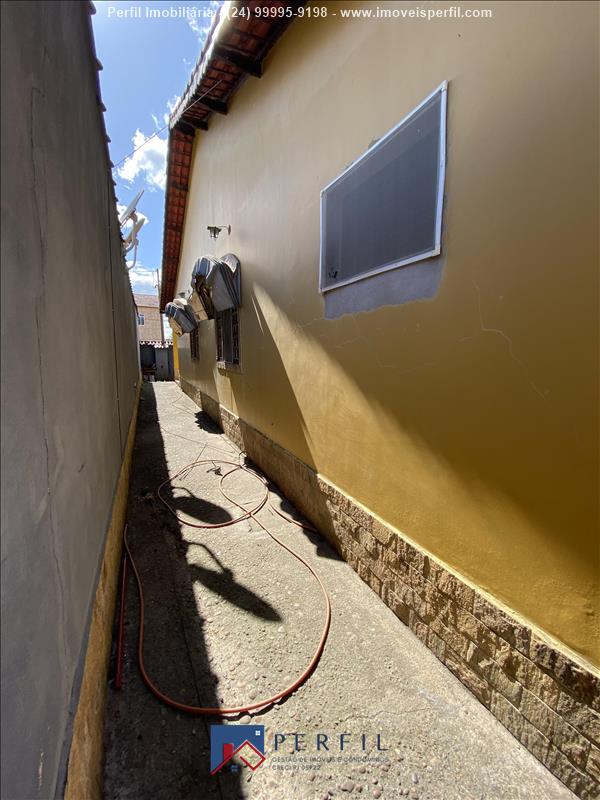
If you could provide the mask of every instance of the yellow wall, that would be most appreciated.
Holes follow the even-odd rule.
[[[173,353],[174,371],[175,379],[179,380],[180,375],[179,356],[179,336],[174,331],[172,336],[173,342]]]
[[[234,99],[228,117],[213,117],[209,133],[197,133],[177,291],[187,290],[193,262],[206,252],[235,252],[242,260],[241,375],[216,370],[213,322],[201,323],[201,360],[190,364],[188,336],[179,341],[181,375],[289,450],[482,589],[584,657],[598,664],[598,610],[597,419],[598,331],[597,230],[598,6],[594,3],[483,3],[494,11],[493,21],[342,22],[339,18],[296,21],[271,53],[262,80],[249,79]],[[320,190],[376,138],[384,134],[443,80],[448,79],[448,148],[443,245],[443,279],[436,298],[325,321],[318,285]],[[207,236],[207,224],[232,224],[232,233],[214,242]]]
[[[103,747],[107,681],[111,648],[113,637],[114,619],[124,531],[127,511],[127,503],[140,391],[138,384],[135,402],[113,504],[111,517],[107,533],[101,571],[96,589],[82,679],[69,754],[64,800],[102,800]]]

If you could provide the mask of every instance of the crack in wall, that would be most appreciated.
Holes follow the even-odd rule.
[[[413,367],[407,368],[403,368],[395,364],[385,363],[380,359],[377,349],[372,347],[371,340],[360,329],[356,315],[352,315],[350,319],[357,332],[357,335],[336,344],[330,345],[332,350],[339,350],[349,346],[358,342],[364,342],[368,347],[372,348],[370,354],[379,368],[387,370],[394,370],[400,375],[410,374],[425,369],[432,368],[438,366],[437,362],[429,361]],[[316,318],[311,321],[303,325],[297,326],[302,330],[318,321]],[[322,342],[328,332],[324,332],[321,334],[317,334],[315,338]],[[327,323],[327,320],[321,319]]]
[[[532,379],[528,373],[528,369],[524,362],[514,353],[514,345],[512,339],[500,329],[488,327],[484,324],[481,300],[481,293],[479,285],[473,281],[473,285],[475,289],[477,298],[478,315],[480,324],[480,333],[489,333],[498,335],[507,343],[509,356],[519,365],[524,372],[529,384],[542,400],[547,401],[547,396],[550,390],[542,391]],[[472,337],[465,337],[460,341],[464,341]]]
[[[478,316],[480,327],[479,333],[474,336],[461,337],[458,342],[463,342],[474,338],[478,335],[487,333],[499,336],[506,342],[510,358],[524,371],[526,378],[531,387],[541,399],[547,402],[549,390],[542,390],[530,376],[527,366],[515,353],[513,340],[505,332],[500,329],[486,326],[483,317],[480,287],[473,281],[477,297]],[[382,362],[375,347],[370,354],[379,368],[396,370],[400,374],[408,374],[423,369],[437,367],[438,363],[433,361],[424,363],[418,366],[407,369],[403,369],[394,364]],[[353,314],[350,318],[357,331],[357,335],[336,344],[331,345],[332,349],[339,350],[359,342],[364,342],[367,346],[371,345],[369,338],[359,330],[357,316]],[[323,322],[329,322],[323,317],[317,317],[297,326],[300,331],[304,331],[308,328]],[[315,338],[321,342],[325,339],[327,332],[316,333]]]

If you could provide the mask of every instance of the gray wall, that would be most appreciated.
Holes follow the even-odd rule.
[[[129,281],[122,259],[103,119],[97,101],[97,80],[87,3],[2,2],[2,552],[2,798],[49,798],[62,794],[73,712],[76,706],[91,609],[119,470],[139,379],[134,311]]]
[[[155,348],[156,368],[156,379],[160,381],[165,380],[174,380],[174,368],[173,361],[172,346],[162,348]]]

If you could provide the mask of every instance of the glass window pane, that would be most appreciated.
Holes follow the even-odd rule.
[[[436,93],[394,131],[374,146],[352,167],[322,193],[322,286],[326,288],[361,275],[430,253],[438,247],[436,240],[440,170],[442,91]]]

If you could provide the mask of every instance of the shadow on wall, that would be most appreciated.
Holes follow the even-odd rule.
[[[231,389],[242,418],[251,421],[260,413],[259,424],[265,434],[276,441],[280,440],[279,426],[285,429],[289,441],[288,448],[313,469],[317,469],[312,453],[313,443],[294,389],[290,382],[286,367],[268,321],[262,309],[260,300],[252,289],[249,299],[247,315],[242,320],[254,327],[257,344],[257,351],[252,369],[254,383],[249,385],[247,379],[238,380],[238,376],[234,372],[231,377]],[[260,408],[256,408],[255,393],[260,394]],[[252,413],[246,413],[246,404],[250,408]],[[255,318],[250,318],[251,308],[254,312]],[[247,392],[249,403],[245,402]]]
[[[201,410],[201,411],[196,412],[195,417],[196,423],[198,427],[208,433],[216,435],[221,435],[221,430],[217,424],[213,420],[213,419]]]
[[[231,376],[231,392],[242,415],[238,420],[205,391],[181,378],[181,387],[203,410],[195,415],[199,427],[211,433],[224,431],[275,484],[291,502],[281,501],[281,511],[301,521],[306,521],[298,516],[295,505],[336,548],[337,546],[333,520],[324,495],[320,490],[314,464],[310,455],[310,443],[307,439],[303,417],[277,347],[256,298],[252,296],[253,305],[256,311],[261,332],[260,358],[262,363],[268,366],[268,372],[259,378],[270,390],[261,392],[261,412],[264,418],[271,419],[272,435],[275,439],[278,415],[285,414],[287,431],[292,426],[294,439],[301,451],[306,454],[306,463],[300,460],[243,420],[244,412],[244,391],[250,391],[234,372]],[[329,546],[322,537],[307,530],[306,535],[315,546],[316,553],[322,557],[339,558],[338,553]],[[212,384],[216,396],[216,385]]]
[[[235,576],[221,568],[214,571],[187,564],[186,556],[189,546],[183,539],[181,525],[156,497],[155,490],[169,475],[161,431],[158,422],[154,385],[146,382],[142,387],[128,506],[128,539],[145,591],[145,666],[150,677],[164,693],[185,704],[219,708],[218,679],[212,670],[204,635],[205,620],[196,603],[193,585],[197,579],[229,601],[267,619],[276,619],[276,613],[269,605],[235,581]],[[104,797],[124,796],[161,798],[201,796],[210,800],[239,796],[241,789],[240,776],[224,770],[216,780],[209,775],[209,724],[222,722],[222,718],[185,715],[165,705],[152,695],[141,680],[137,665],[137,635],[139,622],[136,584],[130,569],[126,611],[123,689],[108,694],[105,733]],[[217,515],[217,508],[200,508],[197,501],[190,497],[188,510],[199,516]],[[161,491],[168,503],[176,503],[169,483]],[[224,509],[218,509],[222,520],[231,517]]]
[[[505,561],[519,556],[521,544],[535,535],[552,551],[554,540],[582,564],[597,563],[597,554],[591,551],[590,521],[598,518],[597,500],[591,488],[599,468],[588,456],[588,471],[582,468],[587,455],[574,445],[575,429],[556,428],[552,403],[536,393],[522,364],[513,358],[509,342],[495,330],[481,330],[464,341],[439,341],[440,319],[454,311],[439,299],[434,303],[421,303],[350,316],[336,322],[317,320],[298,334],[316,343],[347,383],[336,391],[355,393],[378,421],[380,437],[361,464],[342,453],[350,447],[348,421],[332,418],[324,435],[336,441],[346,465],[344,474],[331,476],[360,501],[374,498],[373,511],[419,541],[425,529],[434,538],[421,543],[444,558],[443,536],[451,535],[460,521],[449,517],[442,529],[434,512],[439,506],[440,485],[447,487],[465,507],[464,525],[486,532],[485,546]],[[257,314],[246,323],[256,325],[260,341],[248,376],[229,375],[229,386],[240,420],[227,413],[213,398],[182,380],[182,386],[281,489],[337,548],[339,517],[333,518],[319,481],[306,424],[288,373],[297,366],[283,361],[277,345],[278,327],[271,330],[254,292],[248,304]],[[415,464],[410,481],[401,467],[387,470],[382,481],[381,464]],[[281,438],[280,426],[286,431],[285,446],[302,456],[300,461],[273,441]],[[468,576],[471,557],[479,563],[478,552],[465,555],[464,571]],[[561,441],[559,464],[549,443]],[[494,559],[489,559],[490,577],[484,581],[493,586]],[[389,337],[390,330],[400,331],[402,337]],[[258,411],[254,398],[258,392],[261,396]],[[582,499],[575,509],[570,499]],[[296,327],[285,320],[277,325]],[[260,426],[262,433],[243,419]],[[410,511],[420,507],[418,518]]]
[[[191,358],[190,341],[190,335],[183,335],[178,338],[178,350],[180,377],[186,376],[203,387],[208,393],[217,396],[217,386],[215,378],[215,373],[212,368],[216,360],[216,336],[214,320],[203,320],[198,323],[198,336],[200,348],[199,356],[196,360]],[[206,368],[207,363],[210,367]]]
[[[346,347],[333,347],[329,337],[317,340],[329,359],[335,363],[371,409],[373,416],[386,424],[384,448],[405,438],[413,450],[464,486],[477,505],[495,507],[492,520],[500,510],[543,533],[543,537],[563,543],[568,530],[568,548],[583,560],[597,559],[597,550],[589,532],[598,526],[597,490],[599,463],[588,444],[582,442],[575,428],[589,424],[590,441],[598,440],[593,419],[575,421],[565,418],[566,409],[535,386],[525,366],[513,355],[513,345],[501,331],[481,330],[459,342],[440,342],[435,331],[439,321],[433,304],[421,304],[406,317],[402,308],[380,308],[377,330],[371,315],[356,315],[357,341]],[[413,329],[403,349],[405,354],[412,346],[423,355],[419,365],[405,374],[402,366],[403,354],[385,331]],[[397,469],[383,475],[390,498],[406,497],[405,476]],[[410,533],[410,518],[396,520],[396,525]],[[369,352],[384,365],[374,374]],[[422,488],[424,492],[434,491],[426,481]],[[589,388],[597,379],[597,375],[589,375]],[[376,509],[385,517],[386,509]]]
[[[374,511],[418,539],[410,512],[416,501],[425,509],[438,503],[439,487],[429,476],[444,473],[472,497],[473,506],[482,509],[480,524],[488,524],[490,536],[503,538],[509,530],[533,528],[544,540],[566,545],[565,531],[569,531],[568,549],[583,562],[597,562],[598,556],[590,530],[597,528],[599,513],[597,490],[600,463],[591,443],[597,440],[597,420],[566,418],[565,398],[556,400],[537,386],[524,363],[514,354],[512,341],[489,323],[476,286],[471,297],[463,297],[456,308],[439,296],[435,301],[382,307],[371,313],[358,313],[333,322],[323,318],[302,329],[301,335],[317,345],[331,364],[330,369],[339,372],[381,430],[376,449],[362,448],[360,472],[357,458],[346,457],[346,476],[330,476],[359,500],[380,499]],[[286,447],[295,451],[315,471],[323,467],[310,457],[310,438],[283,360],[254,293],[252,298],[275,385],[279,385],[279,401],[286,410],[286,433],[289,417],[298,417]],[[387,470],[382,478],[381,463],[417,464],[421,470],[418,498],[407,495],[407,478],[402,469]],[[329,419],[327,435],[337,439],[336,448],[352,442],[346,416]],[[453,341],[439,332],[473,327],[457,323],[460,313],[475,322],[474,334]],[[297,325],[293,310],[280,306],[278,297],[269,298],[291,329]],[[586,399],[597,393],[597,369],[581,390]],[[541,352],[545,352],[543,329],[531,329],[530,340],[540,339]],[[587,425],[591,436],[586,441],[576,429]],[[244,395],[239,398],[240,415],[244,418]],[[405,442],[411,453],[397,454]],[[362,497],[351,485],[365,487]],[[290,444],[301,438],[302,450]],[[589,345],[597,352],[597,336]],[[275,425],[272,438],[279,439]]]
[[[325,558],[340,559],[338,552],[332,548],[338,546],[333,520],[324,495],[319,488],[316,472],[256,429],[232,415],[211,397],[182,380],[181,387],[196,402],[201,404],[204,414],[210,418],[212,426],[216,423],[218,432],[223,431],[246,455],[246,465],[251,468],[255,465],[269,478],[269,488],[275,487],[290,499],[272,500],[283,513],[301,523],[312,523],[329,541],[324,540],[322,535],[305,528],[304,535],[314,544],[316,554]]]

